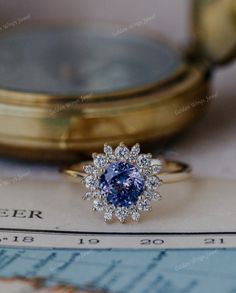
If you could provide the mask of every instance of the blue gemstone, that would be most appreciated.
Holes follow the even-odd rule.
[[[116,207],[128,207],[133,204],[137,202],[139,195],[141,195],[144,189],[144,177],[135,166],[129,163],[125,162],[116,162],[110,164],[100,178],[99,187],[102,196],[106,197],[108,202]]]

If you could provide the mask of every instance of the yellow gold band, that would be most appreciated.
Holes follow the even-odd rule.
[[[191,168],[188,164],[176,161],[164,160],[162,160],[161,172],[157,175],[163,182],[164,183],[172,183],[181,181],[190,178],[191,174]],[[83,169],[84,166],[93,162],[91,161],[86,161],[76,164],[75,164],[67,168],[64,168],[60,170],[63,174],[76,178],[80,178],[83,179],[86,175],[86,174]],[[152,163],[154,166],[157,160],[158,159],[152,159]]]

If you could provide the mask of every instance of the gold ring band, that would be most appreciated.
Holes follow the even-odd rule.
[[[160,172],[158,176],[163,182],[164,183],[172,183],[182,181],[187,179],[191,177],[191,168],[188,164],[181,162],[177,161],[167,160],[161,159],[162,167]],[[83,179],[86,175],[86,174],[83,169],[84,166],[92,163],[92,161],[84,161],[73,165],[69,167],[62,168],[60,171],[64,174],[75,178],[79,178]],[[158,162],[160,162],[160,159],[152,159],[152,164],[154,165]]]

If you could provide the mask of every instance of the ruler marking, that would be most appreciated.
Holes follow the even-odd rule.
[[[236,232],[96,232],[80,231],[76,231],[54,230],[42,230],[32,229],[4,228],[0,228],[0,232],[21,233],[43,234],[50,234],[73,235],[71,236],[78,235],[86,235],[90,236],[91,235],[112,236],[153,236],[159,235],[162,236],[181,236],[185,237],[186,236],[217,235],[236,235]]]

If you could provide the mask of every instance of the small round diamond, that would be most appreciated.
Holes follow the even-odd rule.
[[[97,211],[102,211],[104,208],[104,203],[100,200],[94,200],[93,204],[94,202],[94,210]]]
[[[94,164],[97,168],[101,169],[99,168],[103,168],[105,167],[107,163],[107,159],[105,155],[99,154],[101,155],[96,155],[96,157],[94,159]]]
[[[92,174],[93,173],[95,169],[94,166],[90,165],[85,165],[83,168],[84,171],[88,174]]]
[[[139,221],[140,217],[140,213],[137,211],[133,211],[131,215],[132,220],[135,221]]]
[[[151,198],[153,200],[157,201],[161,200],[161,195],[159,193],[155,192],[153,192]]]
[[[115,150],[115,154],[118,160],[124,161],[128,160],[129,156],[129,150],[126,146],[121,144],[121,145],[118,146]]]
[[[111,209],[106,209],[104,213],[104,217],[105,221],[111,221],[113,217],[113,210]]]
[[[154,190],[158,188],[160,184],[160,180],[155,176],[151,176],[147,178],[146,181],[146,187],[151,190]]]
[[[131,150],[131,154],[137,156],[140,152],[140,145],[139,144],[135,144],[132,148]]]
[[[135,144],[132,148],[130,152],[129,161],[132,162],[136,162],[138,155],[140,151],[140,146],[139,144]]]
[[[159,174],[161,170],[161,165],[158,165],[156,164],[151,166],[153,174],[154,173],[155,174]]]
[[[137,165],[142,168],[148,168],[151,164],[151,157],[149,155],[143,154],[141,156],[140,154],[137,160]]]
[[[148,199],[157,201],[161,199],[161,195],[157,192],[153,191],[145,191],[143,195]]]
[[[118,219],[122,222],[124,222],[127,218],[129,214],[129,213],[128,209],[123,207],[120,207],[116,209],[115,214]]]
[[[83,197],[84,200],[91,200],[95,198],[94,195],[94,193],[92,192],[86,192],[84,196]]]
[[[144,189],[144,177],[135,166],[127,162],[115,162],[117,163],[112,163],[108,166],[106,170],[101,176],[99,182],[99,187],[101,194],[105,197],[108,202],[116,207],[128,207],[133,204],[137,202],[139,195],[141,195]]]
[[[105,154],[110,156],[111,154],[112,156],[113,151],[111,146],[105,144],[104,147],[104,152]]]
[[[151,209],[151,205],[150,200],[146,199],[138,201],[137,206],[140,211],[150,211]]]
[[[85,185],[88,189],[95,190],[97,188],[98,184],[98,182],[96,178],[92,175],[87,175],[89,176],[85,177]]]

